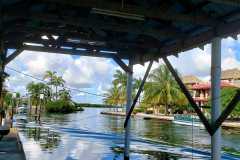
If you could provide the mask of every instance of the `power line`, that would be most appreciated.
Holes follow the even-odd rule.
[[[47,81],[43,79],[39,78],[29,74],[27,74],[23,72],[10,67],[6,66],[6,68],[15,72],[23,75],[27,77],[29,77],[36,80],[40,81],[47,84]],[[68,87],[63,87],[61,88],[68,89],[74,91],[80,92],[83,93],[90,95],[92,95],[100,97],[107,97],[104,95],[93,93],[86,91],[80,90],[76,88]]]

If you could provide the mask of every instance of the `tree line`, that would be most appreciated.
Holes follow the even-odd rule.
[[[143,92],[138,101],[138,107],[135,108],[135,112],[143,112],[157,114],[161,113],[166,115],[176,113],[190,113],[194,112],[188,101],[185,96],[180,89],[177,83],[171,73],[165,65],[159,65],[158,67],[150,72],[148,79],[144,86]],[[110,105],[121,106],[123,107],[126,103],[126,94],[127,78],[127,74],[120,70],[116,70],[112,84],[111,88],[107,90],[105,94],[104,103]],[[236,92],[238,88],[223,88],[221,94],[223,95],[221,96],[222,110],[229,103]],[[133,79],[133,90],[132,97],[134,97],[139,86],[141,82],[141,79]],[[240,103],[237,106],[230,116],[230,117],[235,118],[240,118]],[[204,110],[205,110],[206,114],[210,114],[210,110],[211,106],[210,101]],[[178,73],[180,77],[182,76]],[[209,100],[212,98],[210,96]]]
[[[43,94],[44,96],[44,102],[56,100],[61,99],[68,101],[70,101],[71,100],[70,91],[65,88],[65,80],[60,76],[58,76],[56,72],[50,71],[46,71],[43,77],[43,79],[48,83],[38,82],[31,82],[28,84],[27,84],[26,88],[30,96],[31,102],[34,105],[38,105],[40,101],[40,94]],[[59,90],[60,86],[62,88]]]
[[[161,65],[152,71],[149,75],[148,81],[145,83],[143,93],[138,100],[140,108],[147,111],[150,107],[155,114],[161,113],[168,114],[174,110],[172,109],[180,109],[188,105],[187,100],[181,91],[177,84],[172,75],[165,65]],[[127,74],[120,70],[116,70],[112,83],[112,87],[105,93],[104,103],[111,105],[123,106],[126,102],[126,94],[127,78]],[[141,79],[133,79],[133,97],[135,96],[136,92],[140,85]]]
[[[46,71],[43,77],[43,78],[46,82],[47,83],[39,82],[31,82],[27,84],[26,88],[30,97],[31,106],[35,106],[36,107],[40,105],[41,102],[45,107],[46,111],[51,112],[63,112],[61,113],[71,112],[75,111],[74,104],[71,99],[71,93],[69,89],[66,89],[65,84],[65,80],[61,77],[63,76],[58,76],[56,72],[50,71]],[[43,99],[42,100],[40,96],[41,94],[43,95]]]

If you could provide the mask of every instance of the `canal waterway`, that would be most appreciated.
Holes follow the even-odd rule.
[[[119,116],[102,115],[100,112],[107,109],[85,108],[84,111],[71,114],[59,115],[46,115],[42,117],[41,124],[29,123],[22,125],[17,125],[22,143],[28,160],[92,160],[119,160],[123,158],[124,134],[123,126],[125,117]],[[156,120],[145,120],[137,117],[132,119],[131,124],[131,132],[132,136],[131,147],[131,159],[136,160],[148,160],[171,159],[209,159],[210,141],[210,137],[205,130],[200,129],[196,127],[178,125],[171,122]],[[223,137],[222,141],[223,147],[223,155],[222,159],[240,159],[240,130],[224,129],[222,131]]]

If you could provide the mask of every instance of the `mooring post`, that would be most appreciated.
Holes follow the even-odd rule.
[[[220,99],[221,87],[221,42],[221,38],[214,38],[212,42],[212,46],[211,53],[212,51],[211,60],[211,107],[212,105],[211,112],[211,121],[213,125],[218,118],[220,114],[221,106],[221,101],[220,103],[221,97]],[[221,127],[219,127],[219,128],[211,137],[211,153],[212,160],[220,160],[221,158]]]
[[[126,106],[126,115],[127,117],[128,113],[130,110],[132,102],[132,87],[133,73],[131,72],[127,72],[127,88],[126,99],[127,97]],[[131,118],[129,118],[129,121],[126,127],[125,128],[125,135],[124,152],[124,160],[129,160],[129,156],[130,142],[130,128]],[[133,69],[133,64],[131,58],[129,61],[129,67],[132,71]]]

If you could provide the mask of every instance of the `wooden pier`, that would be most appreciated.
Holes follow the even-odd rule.
[[[24,151],[23,150],[22,144],[19,138],[18,134],[17,129],[13,128],[11,128],[9,134],[3,137],[0,142],[0,160],[26,160]]]

